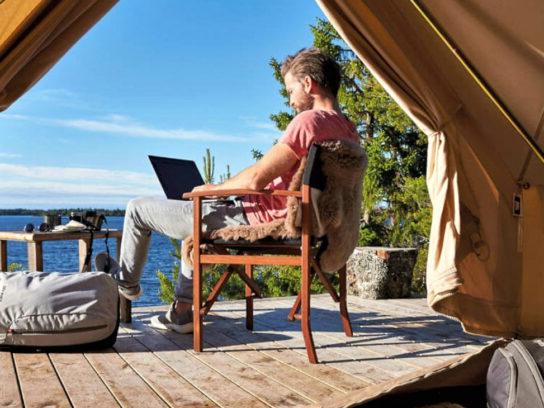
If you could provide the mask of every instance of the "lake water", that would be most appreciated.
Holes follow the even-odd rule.
[[[143,293],[142,297],[132,303],[136,306],[146,306],[162,304],[159,298],[159,283],[156,274],[158,269],[171,277],[171,270],[176,260],[171,254],[173,247],[169,239],[162,235],[153,233],[147,263],[145,267],[141,282]],[[43,243],[43,250],[44,270],[48,272],[78,272],[78,241],[51,241]],[[0,231],[22,231],[26,223],[32,223],[37,227],[44,221],[42,216],[0,216]],[[8,263],[22,263],[24,270],[28,269],[27,252],[27,243],[10,241],[8,245]],[[107,220],[107,227],[113,229],[123,229],[123,217],[117,217],[109,216]],[[98,253],[106,250],[105,239],[94,240],[93,247],[93,257]],[[108,244],[111,253],[115,256],[116,252],[116,239],[109,239]],[[68,217],[63,217],[63,223],[68,222]]]

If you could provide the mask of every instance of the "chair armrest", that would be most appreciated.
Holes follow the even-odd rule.
[[[209,198],[218,197],[238,196],[243,195],[264,195],[283,196],[302,197],[302,192],[298,191],[278,190],[263,190],[259,191],[247,189],[226,189],[224,190],[200,191],[196,192],[192,192],[184,193],[182,197],[186,199],[191,199],[197,197],[211,197]]]

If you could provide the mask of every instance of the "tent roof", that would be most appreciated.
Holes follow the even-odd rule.
[[[87,0],[83,1],[63,0],[2,0],[0,4],[0,111],[6,109],[44,75],[100,18],[110,10],[117,0]]]
[[[506,167],[510,177],[522,179],[533,184],[544,184],[544,166],[523,139],[459,61],[418,9],[418,4],[490,89],[529,137],[533,138],[540,151],[544,149],[544,3],[540,0],[524,0],[520,2],[497,2],[493,0],[470,0],[460,1],[418,0],[343,2],[332,0],[318,0],[327,15],[342,35],[366,64],[376,56],[384,70],[376,74],[398,79],[400,84],[410,82],[410,86],[420,89],[415,102],[428,106],[433,105],[446,110],[442,114],[451,120],[459,112],[474,119],[480,128],[478,138],[466,138],[469,143],[482,144],[472,147],[477,151],[488,151]],[[372,39],[371,43],[364,45],[360,43],[361,35]],[[414,119],[419,114],[405,106]],[[399,71],[407,77],[399,78]]]

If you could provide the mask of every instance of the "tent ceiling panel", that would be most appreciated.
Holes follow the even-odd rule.
[[[64,0],[5,0],[0,2],[0,111],[5,110],[37,81],[105,14],[110,10],[117,0],[88,0],[84,1]]]
[[[423,0],[421,3],[440,28],[462,53],[466,59],[479,75],[492,90],[527,133],[544,151],[544,139],[542,125],[544,110],[544,4],[541,0],[525,0],[521,6],[518,2],[498,2],[490,0],[466,0],[462,2],[454,2],[435,0]],[[524,179],[538,183],[539,175],[544,174],[544,169],[533,156],[528,164]],[[524,173],[526,157],[531,150],[527,148],[527,153],[519,156],[523,158],[518,174]],[[519,150],[505,143],[510,156]],[[499,143],[504,143],[502,137]]]
[[[477,84],[466,70],[409,1],[366,1],[365,5],[373,15],[384,16],[379,22],[379,27],[366,27],[373,31],[371,37],[375,38],[378,31],[381,41],[391,47],[386,55],[390,59],[386,62],[397,73],[407,73],[407,81],[418,85],[411,87],[420,91],[416,96],[423,104],[437,110],[437,117],[446,117],[445,122],[455,121],[459,127],[464,122],[471,122],[472,132],[463,134],[464,141],[470,145],[500,190],[509,195],[515,187],[515,183],[521,173],[530,150],[527,144]],[[530,163],[525,180],[535,184],[544,184],[544,165],[533,158]],[[436,124],[434,128],[441,128],[444,124]],[[439,2],[449,4],[455,2]]]
[[[15,0],[4,0],[0,6],[0,58],[4,55],[6,51],[16,40],[48,4],[48,0],[27,0],[22,2]]]

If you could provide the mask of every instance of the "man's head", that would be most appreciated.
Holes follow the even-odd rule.
[[[299,112],[313,108],[314,98],[313,94],[319,93],[329,97],[336,98],[340,84],[341,76],[340,68],[336,61],[315,48],[307,48],[301,50],[295,54],[287,57],[282,65],[281,72],[284,79],[285,86],[290,98],[290,105]]]

